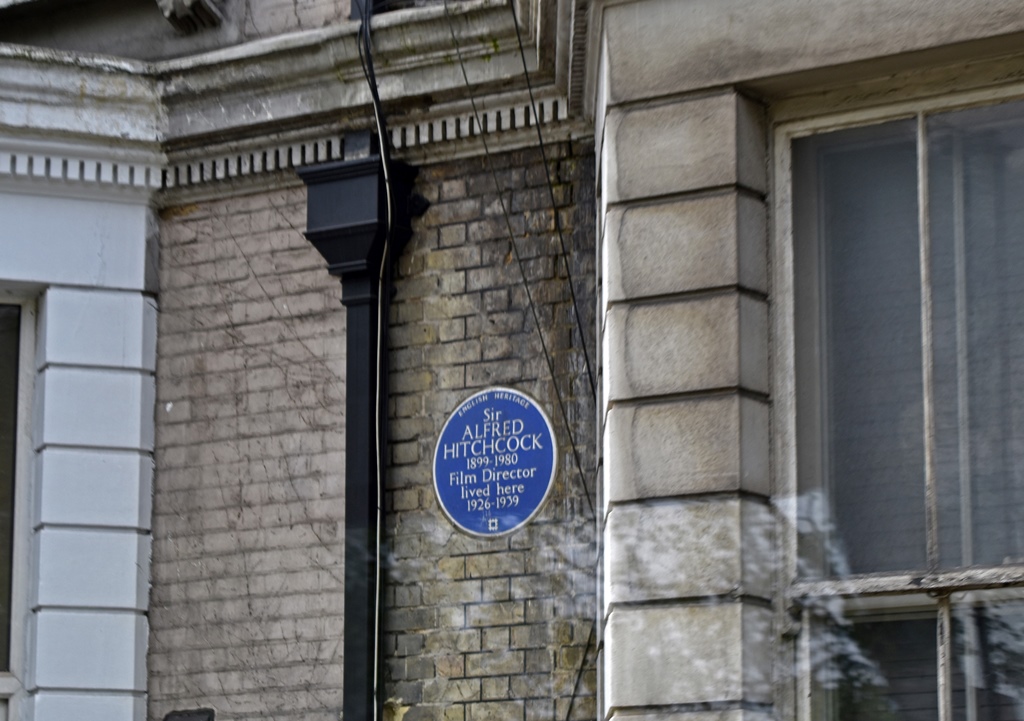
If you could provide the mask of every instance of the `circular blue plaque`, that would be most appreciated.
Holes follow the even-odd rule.
[[[506,388],[491,388],[470,396],[451,413],[442,430],[435,449],[433,464],[434,487],[441,508],[449,520],[461,531],[474,536],[489,537],[505,535],[519,529],[532,519],[543,505],[552,487],[556,471],[557,450],[553,428],[549,419],[538,403],[522,392]]]

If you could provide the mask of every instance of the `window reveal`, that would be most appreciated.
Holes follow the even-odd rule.
[[[829,719],[1024,719],[1024,607],[1013,598],[1024,596],[1024,570],[1009,568],[1024,561],[1024,178],[1024,103],[938,114],[798,139],[793,142],[793,202],[797,403],[798,590],[816,630],[812,660],[813,717]],[[858,612],[840,611],[855,597]],[[998,596],[983,588],[1003,586]]]
[[[14,505],[15,463],[15,443],[18,433],[17,418],[21,307],[11,305],[0,305],[0,670],[8,670],[10,666],[11,593]]]

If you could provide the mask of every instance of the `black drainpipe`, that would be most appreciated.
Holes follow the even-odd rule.
[[[379,401],[382,417],[386,420],[386,353],[380,353],[382,389],[377,387],[381,266],[388,243],[387,212],[388,192],[381,155],[369,153],[369,135],[346,137],[346,160],[299,168],[298,173],[308,188],[306,237],[327,261],[329,272],[342,280],[342,302],[347,312],[345,438],[345,533],[343,718],[347,721],[375,721],[379,708],[374,699],[375,648],[380,633],[379,620],[376,616],[378,568],[378,498],[383,498],[383,474],[378,472],[380,462],[375,431]],[[385,278],[391,278],[391,259],[396,258],[411,235],[411,217],[423,213],[423,200],[411,192],[417,169],[393,160],[388,165],[394,209]],[[362,145],[362,156],[348,160],[350,148]],[[387,447],[382,428],[381,447]]]

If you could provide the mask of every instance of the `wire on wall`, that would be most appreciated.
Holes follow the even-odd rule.
[[[383,519],[383,471],[386,461],[385,455],[387,431],[384,404],[387,375],[384,371],[387,339],[386,327],[390,304],[391,286],[390,258],[393,245],[394,213],[394,197],[391,179],[391,162],[387,129],[374,70],[371,38],[372,0],[363,0],[360,19],[358,48],[362,69],[370,91],[385,188],[386,202],[386,221],[384,245],[378,277],[378,326],[376,356],[376,404],[375,432],[377,461],[376,474],[377,494],[375,605],[374,620],[373,696],[374,718],[378,718],[381,706],[379,697],[380,677],[380,630],[382,622],[382,580],[381,559]]]
[[[574,316],[581,339],[585,338],[567,251],[560,217],[557,207],[552,178],[548,164],[539,115],[533,89],[515,7],[515,0],[509,0],[508,5],[510,9],[516,34],[519,52],[522,62],[524,76],[529,94],[531,110],[534,116],[534,126],[536,130],[539,149],[543,165],[563,261],[565,265]],[[586,343],[581,342],[592,397],[596,398],[596,383]]]
[[[578,449],[562,395],[557,383],[554,368],[530,289],[501,187],[490,154],[486,136],[482,134],[481,139],[487,165],[491,173],[513,251],[546,361],[569,438],[576,468],[591,514],[591,519],[596,521],[596,512],[583,469]],[[585,338],[575,294],[572,285],[571,273],[547,161],[541,140],[541,152],[563,257],[569,280],[575,319],[581,338]],[[448,0],[444,0],[445,14],[463,78],[467,87],[476,125],[482,127],[480,117],[448,6]],[[596,639],[596,618],[592,622],[576,675],[566,715],[566,721],[570,718],[586,664],[588,653]],[[596,386],[585,342],[583,348],[591,390],[596,399]],[[531,105],[539,135],[540,123],[531,87],[530,93]],[[520,38],[520,52],[525,60],[522,43]],[[516,21],[517,36],[519,31]]]
[[[527,297],[528,304],[537,330],[543,353],[552,381],[560,411],[566,427],[575,464],[591,515],[591,519],[596,519],[596,511],[583,469],[577,444],[571,426],[564,398],[557,382],[554,366],[527,278],[504,196],[491,157],[486,135],[480,135],[487,165],[491,173],[509,238],[510,243]],[[475,121],[478,127],[482,127],[475,97],[472,92],[460,45],[456,35],[449,8],[449,0],[443,0],[444,11],[462,75],[467,88]],[[557,218],[557,208],[553,208],[553,212]]]
[[[592,397],[596,400],[597,396],[595,377],[586,342],[581,340],[585,337],[571,268],[555,194],[541,127],[541,122],[533,89],[514,0],[509,0],[509,6],[516,34],[518,47],[530,100],[530,109],[533,114],[539,149],[543,166],[561,252],[569,287],[574,317],[580,337]],[[596,639],[596,617],[592,622],[576,674],[568,707],[565,714],[566,721],[571,718],[574,704],[579,692],[579,688],[586,665],[587,656]],[[598,560],[599,565],[603,549],[599,549]],[[582,481],[583,474],[580,468],[580,476]],[[587,491],[585,480],[583,490]],[[580,462],[577,457],[577,468]],[[588,491],[588,503],[590,499]]]

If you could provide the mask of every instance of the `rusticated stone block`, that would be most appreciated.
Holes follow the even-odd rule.
[[[740,185],[762,193],[767,189],[765,137],[763,111],[757,104],[731,91],[721,94],[624,109],[612,109],[605,120],[606,154],[603,161],[605,200],[609,204],[705,189]]]
[[[733,601],[732,603],[645,607],[613,610],[607,621],[604,652],[616,662],[605,666],[606,708],[701,704],[721,702],[767,703],[771,697],[771,676],[773,645],[769,609]]]
[[[607,316],[604,357],[615,357],[616,363],[605,368],[606,402],[687,392],[739,387],[764,393],[768,392],[768,312],[764,302],[735,291],[655,303],[613,306]]]
[[[605,603],[657,601],[727,595],[752,595],[770,599],[773,549],[772,519],[768,510],[762,502],[734,498],[716,498],[707,500],[670,499],[613,506],[605,526]]]
[[[604,431],[605,493],[610,502],[707,492],[744,490],[767,495],[769,488],[769,407],[764,403],[736,393],[701,397],[693,397],[641,404],[618,404],[610,409]]]
[[[766,211],[763,202],[747,194],[732,191],[727,193],[652,204],[634,204],[612,207],[607,214],[603,271],[605,304],[626,299],[668,295],[710,288],[737,285],[762,292],[767,292],[767,236]]]

